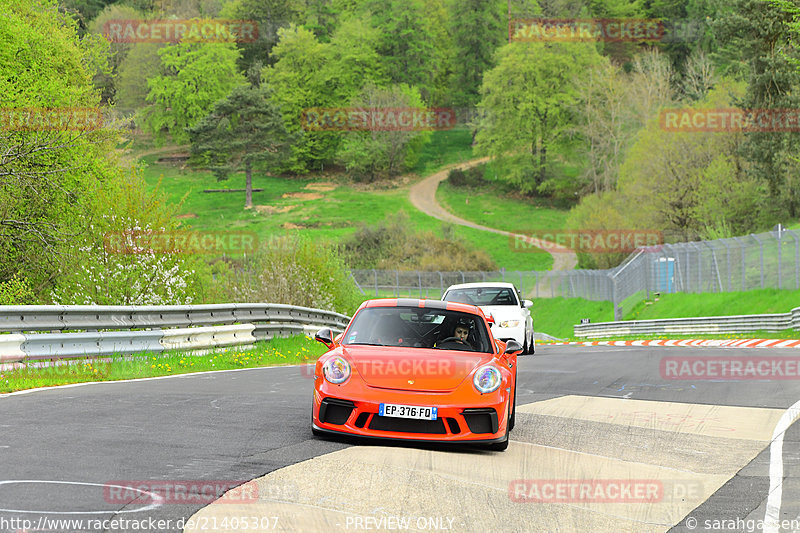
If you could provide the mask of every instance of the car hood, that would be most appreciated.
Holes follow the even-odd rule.
[[[419,391],[447,391],[454,390],[469,376],[473,369],[492,360],[493,354],[421,348],[361,346],[345,346],[341,348],[343,356],[349,361],[353,368],[369,386],[382,388]]]
[[[496,322],[499,322],[504,320],[519,319],[523,319],[523,308],[515,306],[480,306],[481,309],[487,317],[490,313]]]

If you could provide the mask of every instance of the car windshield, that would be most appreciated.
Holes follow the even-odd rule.
[[[444,297],[444,301],[464,303],[479,306],[488,306],[519,305],[513,289],[505,287],[473,287],[471,288],[462,288],[449,290]]]
[[[492,353],[491,341],[483,320],[478,315],[441,309],[428,309],[417,307],[365,307],[357,313],[347,331],[343,341],[343,345],[369,345],[448,349]],[[457,338],[457,327],[462,335],[466,332],[466,338]]]

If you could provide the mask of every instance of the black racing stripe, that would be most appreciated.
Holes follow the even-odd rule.
[[[425,300],[424,303],[425,308],[433,309],[442,310],[447,308],[447,302],[436,300],[431,299],[429,300]]]
[[[423,302],[426,309],[445,310],[447,309],[448,302],[432,299],[427,299],[423,300],[406,298],[397,299],[397,307],[413,307],[417,308],[421,307],[421,302]]]

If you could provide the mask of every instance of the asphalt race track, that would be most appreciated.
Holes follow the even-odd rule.
[[[692,348],[538,346],[536,355],[519,358],[517,425],[506,453],[450,446],[381,446],[316,438],[310,433],[311,378],[304,367],[264,368],[119,383],[103,383],[0,396],[0,532],[38,531],[243,531],[771,531],[800,531],[800,426],[791,407],[800,400],[800,382],[796,379],[718,381],[663,378],[660,365],[664,357],[795,357],[795,350]],[[174,487],[233,487],[252,480],[212,504]],[[123,492],[118,488],[130,482],[158,494]],[[767,514],[785,523],[763,529]],[[789,428],[773,442],[775,427],[781,424]],[[173,487],[172,494],[159,492],[157,487]]]

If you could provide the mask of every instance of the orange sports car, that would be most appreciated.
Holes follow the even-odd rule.
[[[515,414],[517,355],[523,349],[516,340],[504,342],[492,338],[491,323],[477,306],[435,300],[381,299],[364,302],[354,315],[345,331],[334,339],[331,329],[325,328],[316,333],[316,339],[330,348],[315,364],[312,430],[315,435],[351,435],[381,439],[448,442],[481,445],[500,451],[507,448]]]

